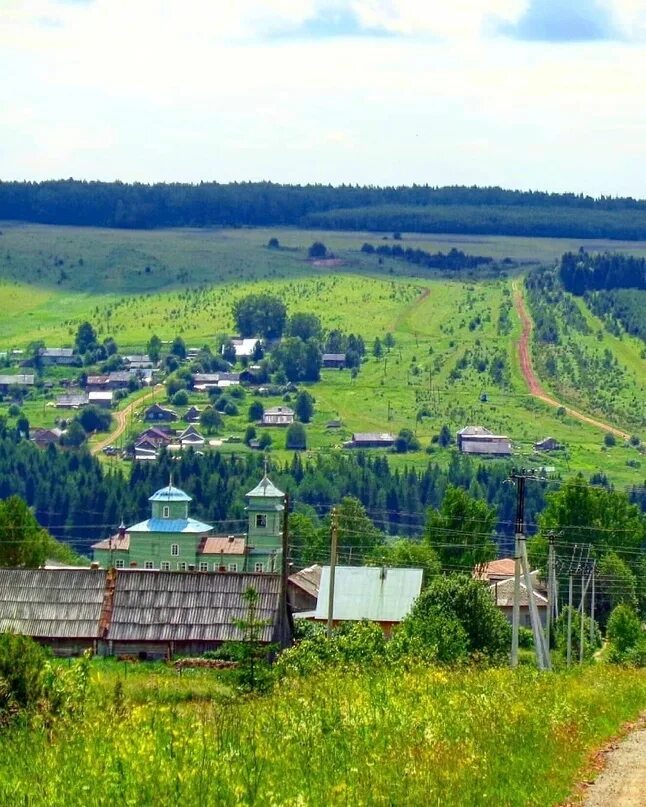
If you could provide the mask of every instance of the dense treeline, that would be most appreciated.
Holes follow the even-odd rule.
[[[229,532],[245,529],[244,494],[255,486],[263,472],[263,459],[258,455],[225,455],[215,452],[202,456],[189,452],[179,460],[163,455],[158,463],[135,465],[129,481],[119,472],[106,471],[99,461],[84,452],[64,452],[52,446],[43,452],[26,440],[0,439],[0,499],[18,494],[32,507],[39,523],[58,538],[70,542],[77,550],[87,552],[91,543],[109,535],[123,519],[128,525],[150,516],[149,496],[167,483],[172,472],[173,483],[193,496],[192,515]],[[466,457],[455,455],[446,470],[430,462],[425,470],[391,469],[385,456],[318,455],[304,463],[297,454],[289,464],[271,469],[272,480],[289,493],[295,508],[316,518],[325,514],[346,495],[360,499],[379,530],[395,534],[422,534],[427,507],[439,507],[450,484],[467,489],[469,493],[497,507],[498,533],[510,537],[513,528],[515,497],[513,486],[504,483],[509,470],[501,464],[476,464]],[[544,503],[545,490],[541,484],[532,485],[527,496],[527,521],[533,525]]]
[[[559,272],[561,280],[566,290],[578,296],[592,290],[608,290],[620,288],[629,288],[646,290],[646,260],[621,253],[599,253],[591,254],[582,249],[577,253],[568,252],[562,255]]]
[[[601,237],[632,239],[646,238],[646,201],[629,198],[594,198],[584,195],[512,191],[496,187],[435,187],[424,185],[405,187],[373,187],[317,185],[300,186],[258,182],[221,184],[214,182],[191,184],[126,184],[119,182],[83,182],[70,179],[44,182],[0,182],[0,219],[53,224],[130,228],[201,226],[298,225],[328,228],[470,233],[474,232],[554,236]]]
[[[605,321],[606,327],[616,335],[620,335],[621,331],[620,324],[626,332],[646,341],[646,290],[632,289],[618,289],[609,291],[598,291],[586,292],[585,297],[586,302],[594,313]]]
[[[606,238],[610,239],[639,240],[646,238],[646,215],[642,208],[614,208],[547,205],[515,204],[431,204],[423,206],[388,205],[359,208],[334,209],[305,216],[300,222],[302,226],[326,229],[387,231],[392,230],[426,233],[490,234],[545,237]]]
[[[414,249],[410,247],[404,248],[400,244],[390,245],[384,244],[376,246],[369,243],[364,243],[361,248],[362,252],[368,254],[376,254],[381,257],[391,257],[404,260],[410,263],[430,268],[454,271],[464,269],[472,269],[493,263],[493,257],[467,254],[453,247],[447,254],[441,252],[433,253],[420,249]]]

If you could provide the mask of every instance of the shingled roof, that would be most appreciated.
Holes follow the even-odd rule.
[[[276,631],[280,606],[280,575],[220,573],[212,574],[172,572],[159,573],[135,570],[118,570],[108,638],[115,641],[209,641],[217,642],[244,639],[243,634],[234,622],[248,618],[248,607],[243,596],[248,589],[254,588],[259,595],[255,619],[267,621],[267,625],[261,630],[260,641],[268,642],[277,641]]]
[[[106,572],[102,570],[80,569],[0,569],[0,632],[13,632],[37,638],[98,638],[100,619],[106,585]]]

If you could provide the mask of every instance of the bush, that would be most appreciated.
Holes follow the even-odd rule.
[[[307,447],[307,437],[305,428],[302,423],[294,422],[287,428],[285,447],[288,450],[305,450]]]
[[[43,685],[42,676],[48,656],[47,652],[29,637],[8,633],[0,634],[0,720],[18,711],[35,707],[43,695]]]
[[[233,402],[229,401],[225,406],[223,410],[225,414],[230,416],[234,416],[238,415],[238,407]]]
[[[604,445],[607,447],[612,447],[616,445],[616,438],[614,434],[608,431],[604,436]]]
[[[639,642],[645,638],[641,626],[639,618],[635,611],[627,605],[622,604],[617,606],[612,612],[609,618],[607,626],[607,638],[615,652],[621,657],[628,651],[634,648]]]
[[[179,389],[172,397],[172,404],[178,406],[182,406],[187,405],[189,400],[187,391],[184,389]]]
[[[260,401],[255,401],[249,406],[248,415],[248,421],[261,421],[264,413],[264,407]]]
[[[483,654],[494,660],[501,660],[507,656],[510,643],[510,626],[506,619],[496,607],[486,585],[465,575],[447,575],[435,578],[416,601],[411,612],[402,624],[402,628],[412,637],[417,637],[435,646],[438,660],[455,661],[465,658],[470,654]]]

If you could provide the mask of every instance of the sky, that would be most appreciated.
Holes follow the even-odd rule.
[[[382,185],[495,185],[511,188],[646,197],[646,0],[0,0],[0,180],[59,178],[177,182],[269,180],[277,182]]]

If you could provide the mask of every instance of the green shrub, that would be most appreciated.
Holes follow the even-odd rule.
[[[29,637],[8,633],[0,634],[0,717],[18,710],[34,708],[43,695],[43,673],[48,657],[47,652]]]
[[[639,617],[633,609],[627,605],[623,604],[615,607],[609,618],[607,626],[607,638],[610,644],[610,656],[613,661],[623,661],[627,653],[641,644],[646,644],[646,637],[642,630]],[[641,650],[634,654],[639,657]]]

